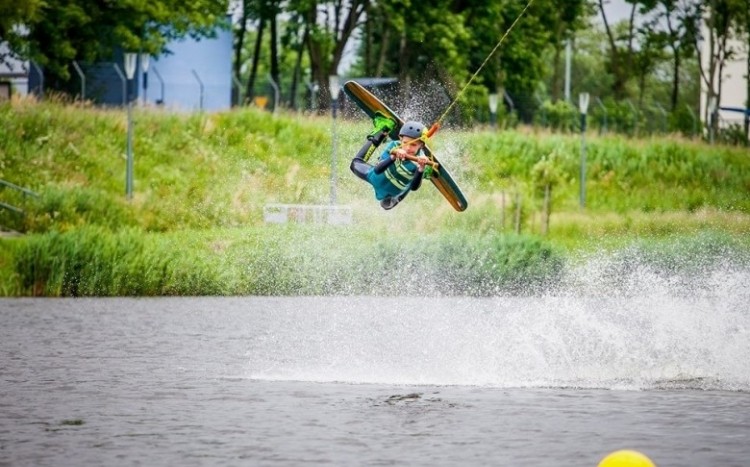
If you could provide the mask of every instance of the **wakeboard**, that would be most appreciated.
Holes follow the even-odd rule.
[[[372,119],[378,112],[396,121],[396,126],[389,134],[391,139],[398,140],[398,134],[401,127],[405,122],[395,112],[369,91],[355,81],[347,81],[343,88],[347,96]],[[457,211],[464,211],[468,207],[468,203],[464,195],[445,166],[436,158],[429,146],[425,145],[424,152],[437,166],[430,176],[430,180],[438,190]]]

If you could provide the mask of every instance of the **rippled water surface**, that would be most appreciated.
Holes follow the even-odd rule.
[[[367,465],[595,466],[606,453],[626,447],[647,453],[660,466],[747,466],[750,458],[750,294],[744,289],[723,283],[722,287],[684,297],[658,291],[645,294],[616,294],[521,298],[372,298],[368,297],[81,299],[0,299],[0,465]]]

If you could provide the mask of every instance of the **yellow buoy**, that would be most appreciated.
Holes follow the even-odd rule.
[[[620,450],[611,453],[601,460],[597,467],[656,467],[656,465],[645,455],[637,451],[631,450]]]

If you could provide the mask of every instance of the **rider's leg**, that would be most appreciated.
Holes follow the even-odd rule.
[[[350,166],[352,172],[361,179],[366,180],[368,173],[373,166],[367,163],[375,149],[383,142],[389,133],[395,127],[395,122],[391,119],[386,117],[378,112],[373,119],[373,123],[376,128],[367,136],[367,140],[352,160]]]

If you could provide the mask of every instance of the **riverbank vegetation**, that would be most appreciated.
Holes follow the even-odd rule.
[[[7,188],[0,190],[0,201],[24,209],[24,215],[0,209],[0,225],[25,235],[0,239],[0,295],[84,296],[89,295],[360,294],[381,293],[469,294],[522,293],[553,287],[568,261],[599,250],[621,251],[639,245],[639,251],[691,251],[719,258],[719,251],[748,251],[750,222],[750,157],[745,149],[671,137],[641,139],[589,134],[586,138],[587,176],[585,208],[579,207],[581,137],[520,129],[497,132],[487,128],[442,130],[433,140],[434,149],[465,191],[470,204],[467,211],[457,214],[428,183],[392,212],[381,211],[369,187],[349,174],[348,162],[370,128],[360,119],[337,120],[336,203],[352,207],[352,225],[266,224],[262,208],[270,203],[327,205],[330,201],[332,147],[330,118],[281,113],[274,115],[251,108],[215,114],[180,114],[151,109],[136,110],[134,138],[135,181],[132,201],[125,198],[126,121],[124,112],[53,102],[16,101],[0,104],[0,179],[35,191],[37,197]]]

